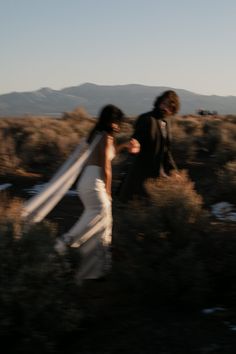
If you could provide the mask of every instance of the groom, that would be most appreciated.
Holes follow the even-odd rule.
[[[140,151],[135,157],[120,187],[119,194],[120,200],[125,202],[134,198],[135,197],[148,197],[148,193],[145,187],[145,182],[150,178],[156,178],[160,176],[167,177],[170,170],[172,169],[177,170],[170,148],[171,137],[170,118],[176,114],[179,110],[180,106],[179,98],[175,91],[169,90],[164,92],[156,98],[152,111],[143,114],[139,116],[136,122],[133,137],[135,139],[140,143]]]

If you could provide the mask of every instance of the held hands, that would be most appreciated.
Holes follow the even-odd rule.
[[[140,144],[137,139],[132,138],[127,145],[128,152],[134,154],[136,154],[140,152]]]
[[[140,152],[140,145],[137,139],[131,138],[129,141],[116,145],[116,152],[117,154],[123,150],[126,149],[129,153],[136,154]]]

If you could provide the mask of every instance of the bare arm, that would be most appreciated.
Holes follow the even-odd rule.
[[[130,140],[122,143],[118,144],[115,145],[116,154],[120,153],[122,150],[126,149],[131,153],[138,153],[140,149],[140,145],[138,141],[136,139],[132,138]]]

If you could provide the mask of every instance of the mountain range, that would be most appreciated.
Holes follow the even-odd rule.
[[[99,110],[105,105],[111,103],[116,105],[124,111],[128,115],[136,115],[151,109],[155,98],[165,90],[173,89],[173,87],[149,86],[134,84],[106,86],[88,83],[77,86],[69,87],[59,90],[55,90],[48,88],[42,88],[38,90],[29,92],[16,92],[0,95],[0,117],[7,116],[38,115],[44,115],[59,116],[66,112],[70,112],[80,106],[86,109],[88,113],[94,116],[98,115]],[[174,89],[181,99],[181,114],[194,114],[199,110],[204,110],[215,111],[219,114],[236,114],[236,96],[201,95],[182,89]]]

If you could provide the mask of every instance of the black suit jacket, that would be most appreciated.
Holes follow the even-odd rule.
[[[177,169],[170,148],[171,142],[170,119],[165,120],[166,124],[166,136],[163,135],[160,125],[160,120],[159,120],[153,116],[153,111],[142,114],[138,117],[135,124],[133,137],[139,141],[141,149],[139,154],[135,156],[131,165],[124,179],[120,188],[120,195],[123,200],[131,199],[132,195],[147,195],[144,183],[148,178],[155,178],[160,175],[161,169],[168,173],[170,169]]]

